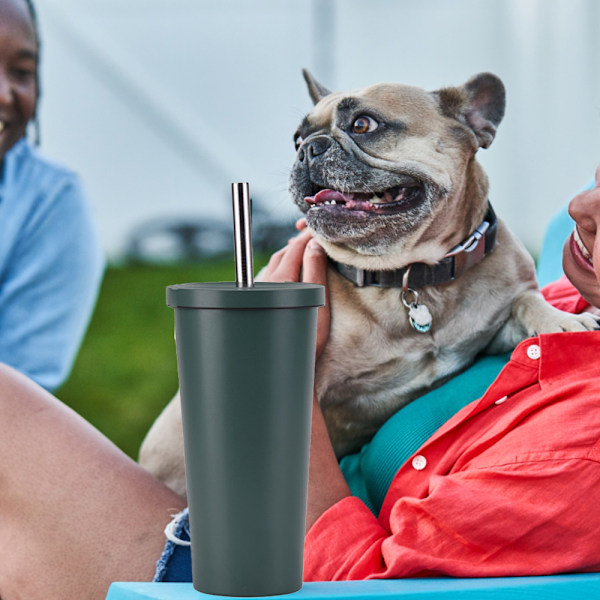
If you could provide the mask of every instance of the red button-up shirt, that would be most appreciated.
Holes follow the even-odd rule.
[[[464,577],[512,576],[600,570],[600,331],[541,335],[522,342],[513,353],[510,361],[481,399],[468,405],[438,430],[398,472],[391,484],[378,518],[356,497],[345,498],[324,513],[305,536],[305,580],[361,579],[437,575]],[[578,313],[586,304],[564,280],[549,289],[548,298],[563,309]]]

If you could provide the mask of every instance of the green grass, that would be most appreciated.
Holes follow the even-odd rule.
[[[143,437],[154,420],[176,391],[178,386],[176,358],[173,330],[173,311],[165,304],[165,289],[167,285],[196,281],[232,281],[235,277],[232,259],[228,258],[197,264],[174,266],[138,265],[108,268],[104,278],[95,312],[68,381],[55,393],[59,398],[93,424],[131,457],[136,458]],[[256,256],[255,261],[256,273],[266,262],[267,256]]]

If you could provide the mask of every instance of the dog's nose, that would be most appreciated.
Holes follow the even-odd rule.
[[[307,156],[309,161],[310,162],[316,157],[324,153],[328,149],[331,144],[331,140],[329,137],[321,136],[308,141],[300,151],[299,154],[299,160],[303,162]]]

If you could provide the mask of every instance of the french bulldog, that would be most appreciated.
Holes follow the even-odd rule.
[[[307,225],[330,259],[327,282],[332,319],[329,340],[316,365],[315,388],[337,457],[360,449],[395,411],[467,368],[479,353],[506,353],[527,337],[544,332],[588,330],[598,327],[594,317],[564,313],[547,304],[539,292],[532,258],[493,211],[488,194],[488,178],[476,158],[477,150],[490,147],[505,111],[505,89],[499,77],[489,73],[477,74],[463,85],[431,91],[396,83],[383,83],[350,92],[333,93],[303,71],[315,107],[302,121],[294,137],[297,151],[289,186],[293,201],[306,216]],[[154,424],[142,446],[139,462],[181,494],[185,492],[180,404],[176,397]]]

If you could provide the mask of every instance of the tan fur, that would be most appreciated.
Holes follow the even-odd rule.
[[[397,269],[416,262],[435,264],[481,224],[487,209],[488,179],[474,156],[478,148],[490,145],[505,108],[502,82],[490,74],[479,75],[460,87],[430,92],[398,84],[382,84],[348,93],[330,93],[305,73],[315,108],[299,128],[303,149],[317,138],[331,140],[331,151],[309,167],[300,150],[292,172],[290,189],[294,200],[306,215],[315,237],[334,260],[369,270]],[[537,288],[533,260],[500,220],[495,250],[453,282],[419,289],[419,301],[427,305],[433,317],[432,329],[425,335],[412,329],[398,289],[358,288],[331,268],[327,276],[332,320],[328,343],[317,364],[315,387],[338,457],[361,447],[396,410],[469,366],[480,352],[507,352],[526,337],[545,332],[582,330],[596,328],[597,322],[589,315],[574,316],[557,310],[545,303]],[[313,184],[342,191],[367,192],[390,188],[409,176],[426,182],[423,202],[414,211],[358,223],[354,218],[324,219],[318,209],[309,210],[304,198]],[[140,463],[181,494],[185,491],[181,417],[177,396],[153,425],[140,452]],[[361,137],[350,134],[343,116],[347,106],[357,107],[353,117],[373,109],[385,123],[400,123],[377,136]]]

